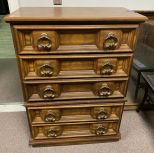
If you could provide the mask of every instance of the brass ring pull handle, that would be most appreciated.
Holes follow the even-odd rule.
[[[117,48],[118,44],[118,40],[114,35],[113,33],[109,33],[103,44],[103,48],[106,50],[113,50]]]
[[[111,75],[114,71],[114,65],[110,64],[112,63],[107,62],[101,66],[100,70],[100,74],[105,75]]]
[[[101,87],[98,92],[98,95],[101,96],[108,96],[112,95],[113,91],[111,89],[108,85],[107,83],[103,83]]]
[[[42,96],[44,99],[53,99],[55,96],[55,92],[53,88],[51,87],[53,86],[47,86],[44,90]]]
[[[50,128],[49,130],[48,128],[47,135],[49,137],[57,137],[59,135],[57,133],[58,131],[52,128]]]
[[[50,50],[52,46],[52,42],[46,33],[42,33],[40,37],[39,39],[38,37],[37,44],[38,50],[45,50],[46,51]]]
[[[96,119],[101,120],[107,119],[108,117],[108,113],[104,111],[101,111],[96,114]]]
[[[54,113],[50,112],[46,115],[45,114],[45,119],[43,119],[47,122],[55,122],[56,121],[56,117]]]
[[[95,134],[98,136],[104,135],[107,131],[107,129],[105,127],[101,126],[99,127],[95,130]]]
[[[53,74],[53,69],[49,64],[45,64],[41,66],[40,69],[40,75],[43,77],[51,77]]]

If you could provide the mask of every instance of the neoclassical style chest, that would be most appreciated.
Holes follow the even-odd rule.
[[[57,7],[55,8],[21,8],[5,18],[6,22],[10,22],[16,52],[25,103],[31,134],[30,144],[35,145],[42,145],[46,144],[51,145],[75,144],[113,141],[120,139],[120,134],[119,129],[122,116],[130,71],[134,47],[136,40],[136,36],[140,22],[141,23],[147,19],[143,16],[123,8],[63,8]]]

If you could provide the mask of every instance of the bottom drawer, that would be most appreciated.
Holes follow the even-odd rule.
[[[38,125],[32,126],[32,135],[33,139],[37,140],[42,139],[46,139],[63,138],[80,137],[97,136],[104,136],[115,135],[119,133],[119,122],[117,121],[111,121],[109,122],[100,123],[94,122],[92,123],[90,122],[74,124],[73,123],[65,124],[55,124],[49,125],[51,124],[45,125]]]

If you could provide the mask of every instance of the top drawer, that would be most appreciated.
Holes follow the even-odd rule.
[[[114,25],[115,26],[108,25],[104,26],[98,25],[85,25],[77,26],[73,25],[71,26],[67,25],[51,26],[44,25],[40,26],[34,25],[36,26],[29,25],[25,26],[17,25],[15,26],[14,27],[14,32],[16,41],[17,50],[19,54],[50,54],[73,53],[96,53],[119,52],[131,52],[133,48],[135,40],[136,30],[137,29],[133,27],[123,26],[122,27]]]

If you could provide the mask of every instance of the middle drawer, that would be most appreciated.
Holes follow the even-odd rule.
[[[49,104],[51,105],[45,106],[47,105],[39,106],[27,106],[28,113],[29,117],[29,120],[31,124],[35,124],[54,123],[66,123],[77,122],[98,121],[98,122],[115,120],[119,121],[121,119],[122,111],[123,113],[124,100],[118,100],[115,102],[109,102],[107,101],[100,103],[95,102],[91,102],[91,104],[86,104],[78,105],[74,104],[68,105],[59,105],[61,106],[55,105],[56,106]]]
[[[128,76],[130,71],[130,64],[132,59],[132,55],[131,53],[129,54],[116,54],[96,55],[98,54],[88,55],[83,54],[81,55],[73,55],[66,56],[62,55],[54,56],[56,55],[48,56],[20,56],[20,60],[22,72],[22,78],[26,80],[35,79],[47,79],[64,78],[68,78],[99,77],[115,77]]]
[[[25,100],[29,102],[49,101],[56,100],[63,100],[68,99],[66,100],[77,99],[86,99],[97,98],[95,99],[104,98],[122,98],[126,95],[126,91],[128,80],[129,79],[125,77],[123,78],[117,78],[111,79],[107,78],[103,78],[77,79],[64,79],[54,80],[34,81],[24,81],[24,85],[26,96],[25,94],[26,99]]]

